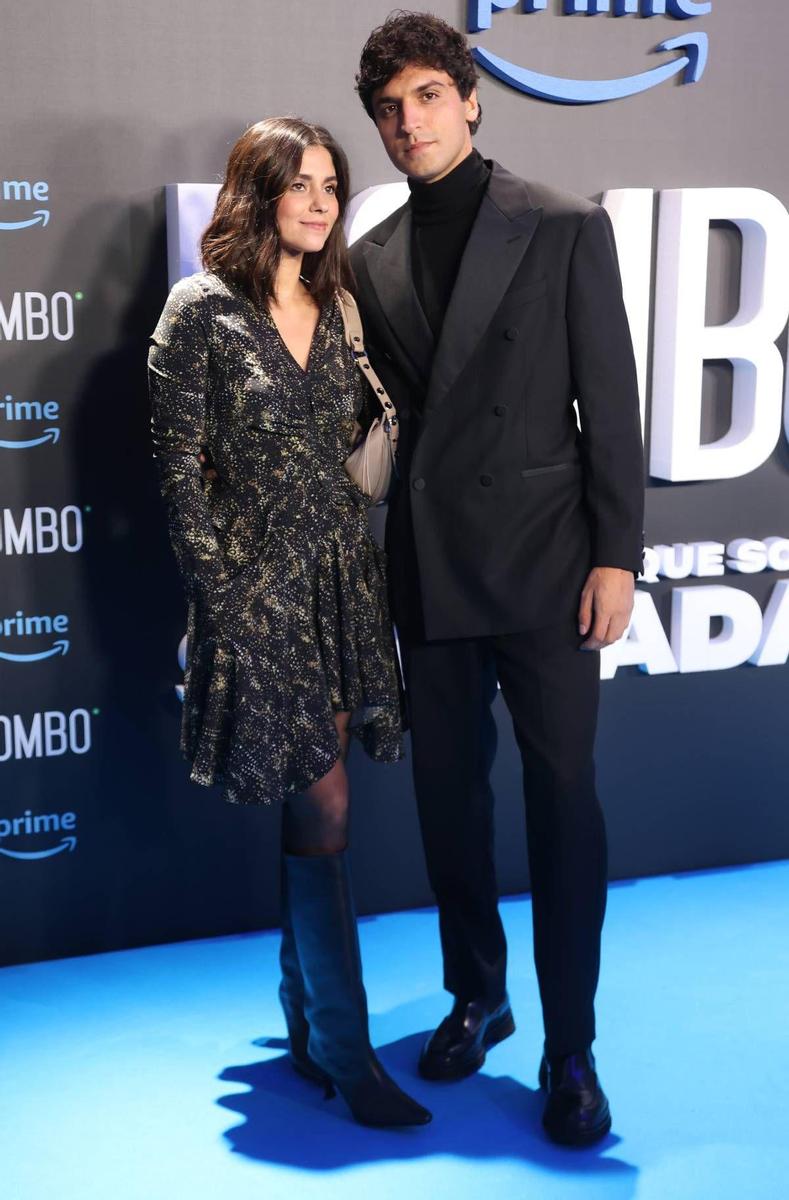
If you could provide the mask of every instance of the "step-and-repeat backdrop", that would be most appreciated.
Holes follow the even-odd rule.
[[[128,5],[32,1],[4,17],[0,194],[0,956],[10,962],[259,928],[276,922],[279,813],[225,806],[215,793],[190,785],[177,748],[185,613],[151,461],[145,376],[146,343],[170,281],[187,271],[230,146],[245,125],[265,115],[295,112],[328,125],[348,150],[357,197],[348,221],[351,238],[399,202],[402,190],[352,89],[360,46],[389,5],[240,0],[220,16],[208,0],[138,0]],[[785,367],[789,290],[789,162],[785,153],[787,4],[684,0],[442,0],[432,9],[469,35],[479,62],[483,116],[477,146],[510,169],[602,200],[614,221],[637,360],[649,471],[645,567],[628,636],[604,655],[599,771],[615,878],[788,856],[785,776],[789,639],[789,392]],[[376,767],[357,753],[352,761],[354,866],[362,912],[429,903],[407,763]],[[519,764],[506,711],[499,705],[500,748],[494,772],[502,891],[527,887]]]

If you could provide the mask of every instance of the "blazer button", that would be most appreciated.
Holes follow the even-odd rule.
[[[426,483],[423,478],[418,478],[414,480],[412,485],[414,490],[421,491],[425,489]]]
[[[494,407],[493,411],[496,416],[501,417],[505,415],[507,411],[507,405],[498,404]]]
[[[516,340],[518,336],[518,328],[511,327],[506,329],[504,335],[507,340],[512,341]]]
[[[488,474],[484,474],[480,476],[480,484],[484,487],[490,487],[493,483],[493,477]]]

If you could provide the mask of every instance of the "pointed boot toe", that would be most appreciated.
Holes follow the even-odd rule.
[[[432,1113],[404,1092],[387,1073],[373,1053],[365,1070],[349,1078],[336,1079],[335,1083],[357,1122],[373,1127],[401,1127],[426,1125],[432,1121]]]

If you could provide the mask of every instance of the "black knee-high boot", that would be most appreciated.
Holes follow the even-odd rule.
[[[291,918],[288,891],[285,881],[286,866],[283,861],[281,868],[281,882],[280,915],[282,934],[280,950],[281,982],[279,988],[279,999],[284,1012],[288,1034],[289,1054],[294,1069],[307,1078],[325,1084],[328,1078],[309,1057],[308,1048],[309,1027],[304,1012],[304,983],[298,956]]]
[[[346,853],[318,856],[284,856],[285,886],[297,953],[304,984],[304,1014],[308,1027],[308,1049],[310,1061],[337,1087],[358,1123],[376,1126],[419,1125],[430,1122],[431,1114],[405,1094],[386,1073],[370,1046],[366,996],[362,981],[359,945]]]

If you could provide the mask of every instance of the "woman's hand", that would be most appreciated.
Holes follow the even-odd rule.
[[[204,480],[209,481],[213,481],[219,478],[218,474],[206,452],[205,449],[201,449],[198,457],[202,471]]]

